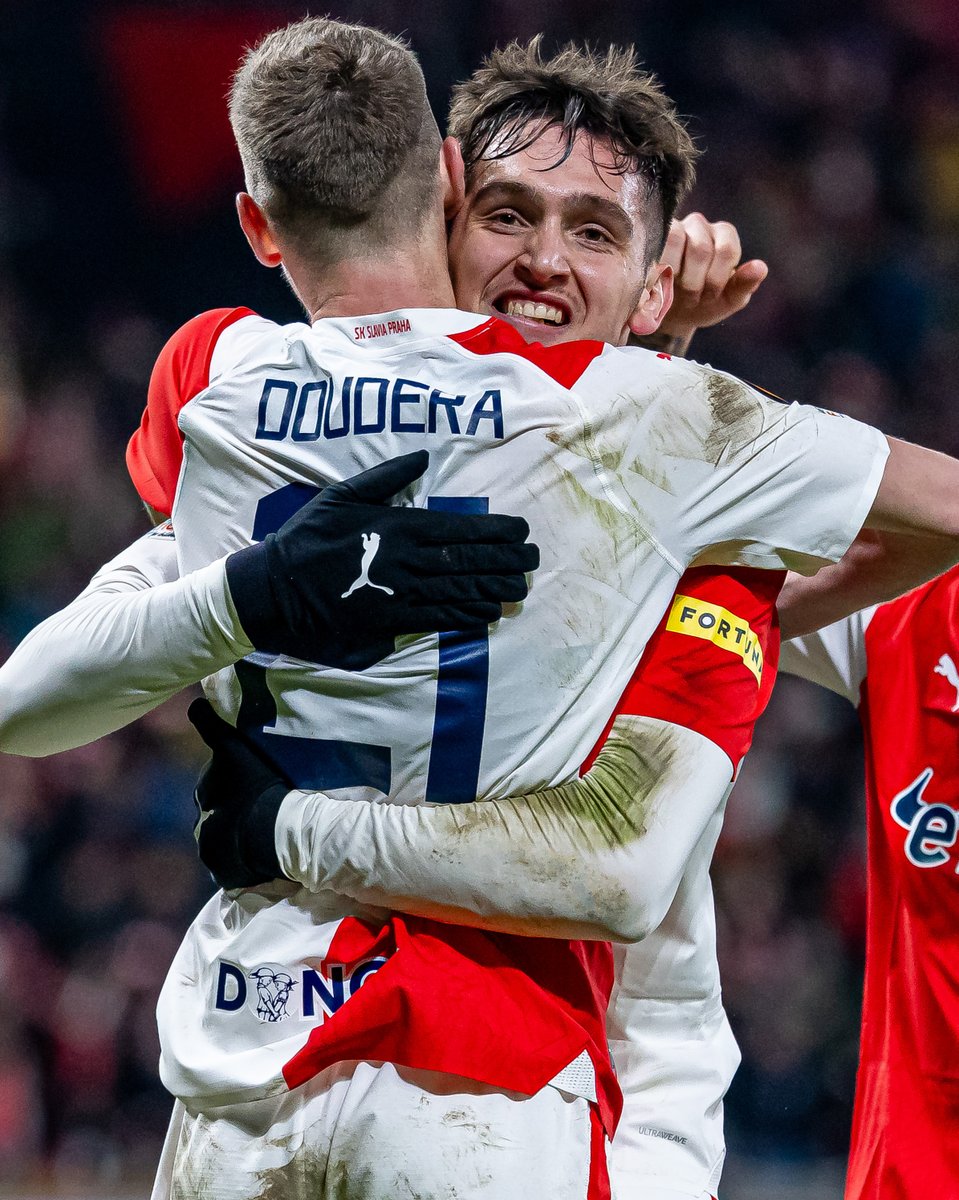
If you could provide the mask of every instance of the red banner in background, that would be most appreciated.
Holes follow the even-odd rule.
[[[290,13],[274,9],[225,12],[194,12],[145,7],[116,11],[99,22],[100,43],[109,88],[116,105],[118,123],[125,134],[127,154],[141,194],[153,208],[172,217],[186,217],[204,212],[231,186],[242,186],[242,173],[227,116],[227,95],[231,79],[245,48],[287,21]]]

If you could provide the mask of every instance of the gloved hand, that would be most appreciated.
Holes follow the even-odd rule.
[[[275,847],[275,824],[280,805],[292,786],[277,770],[264,761],[240,732],[216,714],[206,699],[196,699],[188,710],[189,719],[214,754],[200,774],[194,796],[198,809],[194,832],[201,860],[221,887],[229,889],[254,886],[282,877]]]
[[[421,451],[394,459],[326,488],[262,543],[235,552],[226,561],[227,580],[242,629],[257,649],[351,670],[368,668],[393,651],[396,635],[465,629],[499,620],[503,603],[523,601],[528,591],[525,574],[539,566],[539,548],[525,541],[530,531],[525,519],[507,516],[454,513],[388,505],[387,500],[422,476],[428,464],[428,452]]]

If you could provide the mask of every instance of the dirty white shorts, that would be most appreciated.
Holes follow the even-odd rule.
[[[532,1097],[500,1091],[466,1079],[383,1064],[347,1062],[333,1066],[295,1090],[266,1099],[195,1111],[177,1100],[151,1200],[396,1200],[414,1196],[421,1200],[537,1200],[599,1200],[606,1195],[605,1145],[588,1101],[548,1085]],[[605,1159],[591,1168],[591,1147]]]

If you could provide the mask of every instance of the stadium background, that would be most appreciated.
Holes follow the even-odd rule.
[[[449,89],[495,42],[545,31],[548,39],[634,40],[680,105],[705,153],[691,209],[738,223],[748,255],[767,258],[772,274],[748,312],[697,339],[694,354],[781,394],[847,412],[924,443],[959,453],[959,13],[952,0],[843,0],[632,0],[461,0],[457,3],[343,0],[331,12],[409,34],[423,61],[438,113],[445,112]],[[123,443],[137,422],[153,357],[175,326],[204,307],[245,303],[280,319],[298,315],[278,276],[260,270],[242,243],[230,202],[239,180],[221,99],[241,45],[304,10],[286,5],[0,3],[0,659],[42,617],[71,599],[96,567],[145,527],[122,465]],[[195,862],[190,832],[192,783],[201,758],[178,699],[126,732],[46,762],[0,756],[0,1194],[145,1195],[170,1105],[156,1078],[155,996],[180,934],[210,887]],[[724,1198],[838,1196],[854,1078],[864,917],[861,751],[854,713],[826,693],[783,679],[734,798],[715,870],[726,1000],[745,1058],[727,1105],[730,1156]]]

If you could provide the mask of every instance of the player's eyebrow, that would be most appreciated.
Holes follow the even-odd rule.
[[[521,182],[500,180],[491,182],[478,189],[474,197],[473,203],[477,205],[481,203],[495,205],[500,203],[504,204],[517,203],[523,204],[533,207],[539,211],[543,206],[542,200],[535,188]]]
[[[635,229],[633,221],[623,207],[614,201],[588,192],[573,194],[564,201],[564,207],[568,215],[587,220],[593,219],[604,223],[615,237],[623,241],[628,241],[633,237]]]
[[[613,201],[590,192],[578,192],[565,197],[562,203],[565,216],[580,220],[596,220],[605,224],[616,238],[624,242],[629,241],[634,235],[635,229],[633,221],[622,206]],[[473,205],[515,204],[527,206],[539,213],[544,208],[543,200],[537,189],[523,182],[512,180],[495,180],[478,189],[473,199]]]

